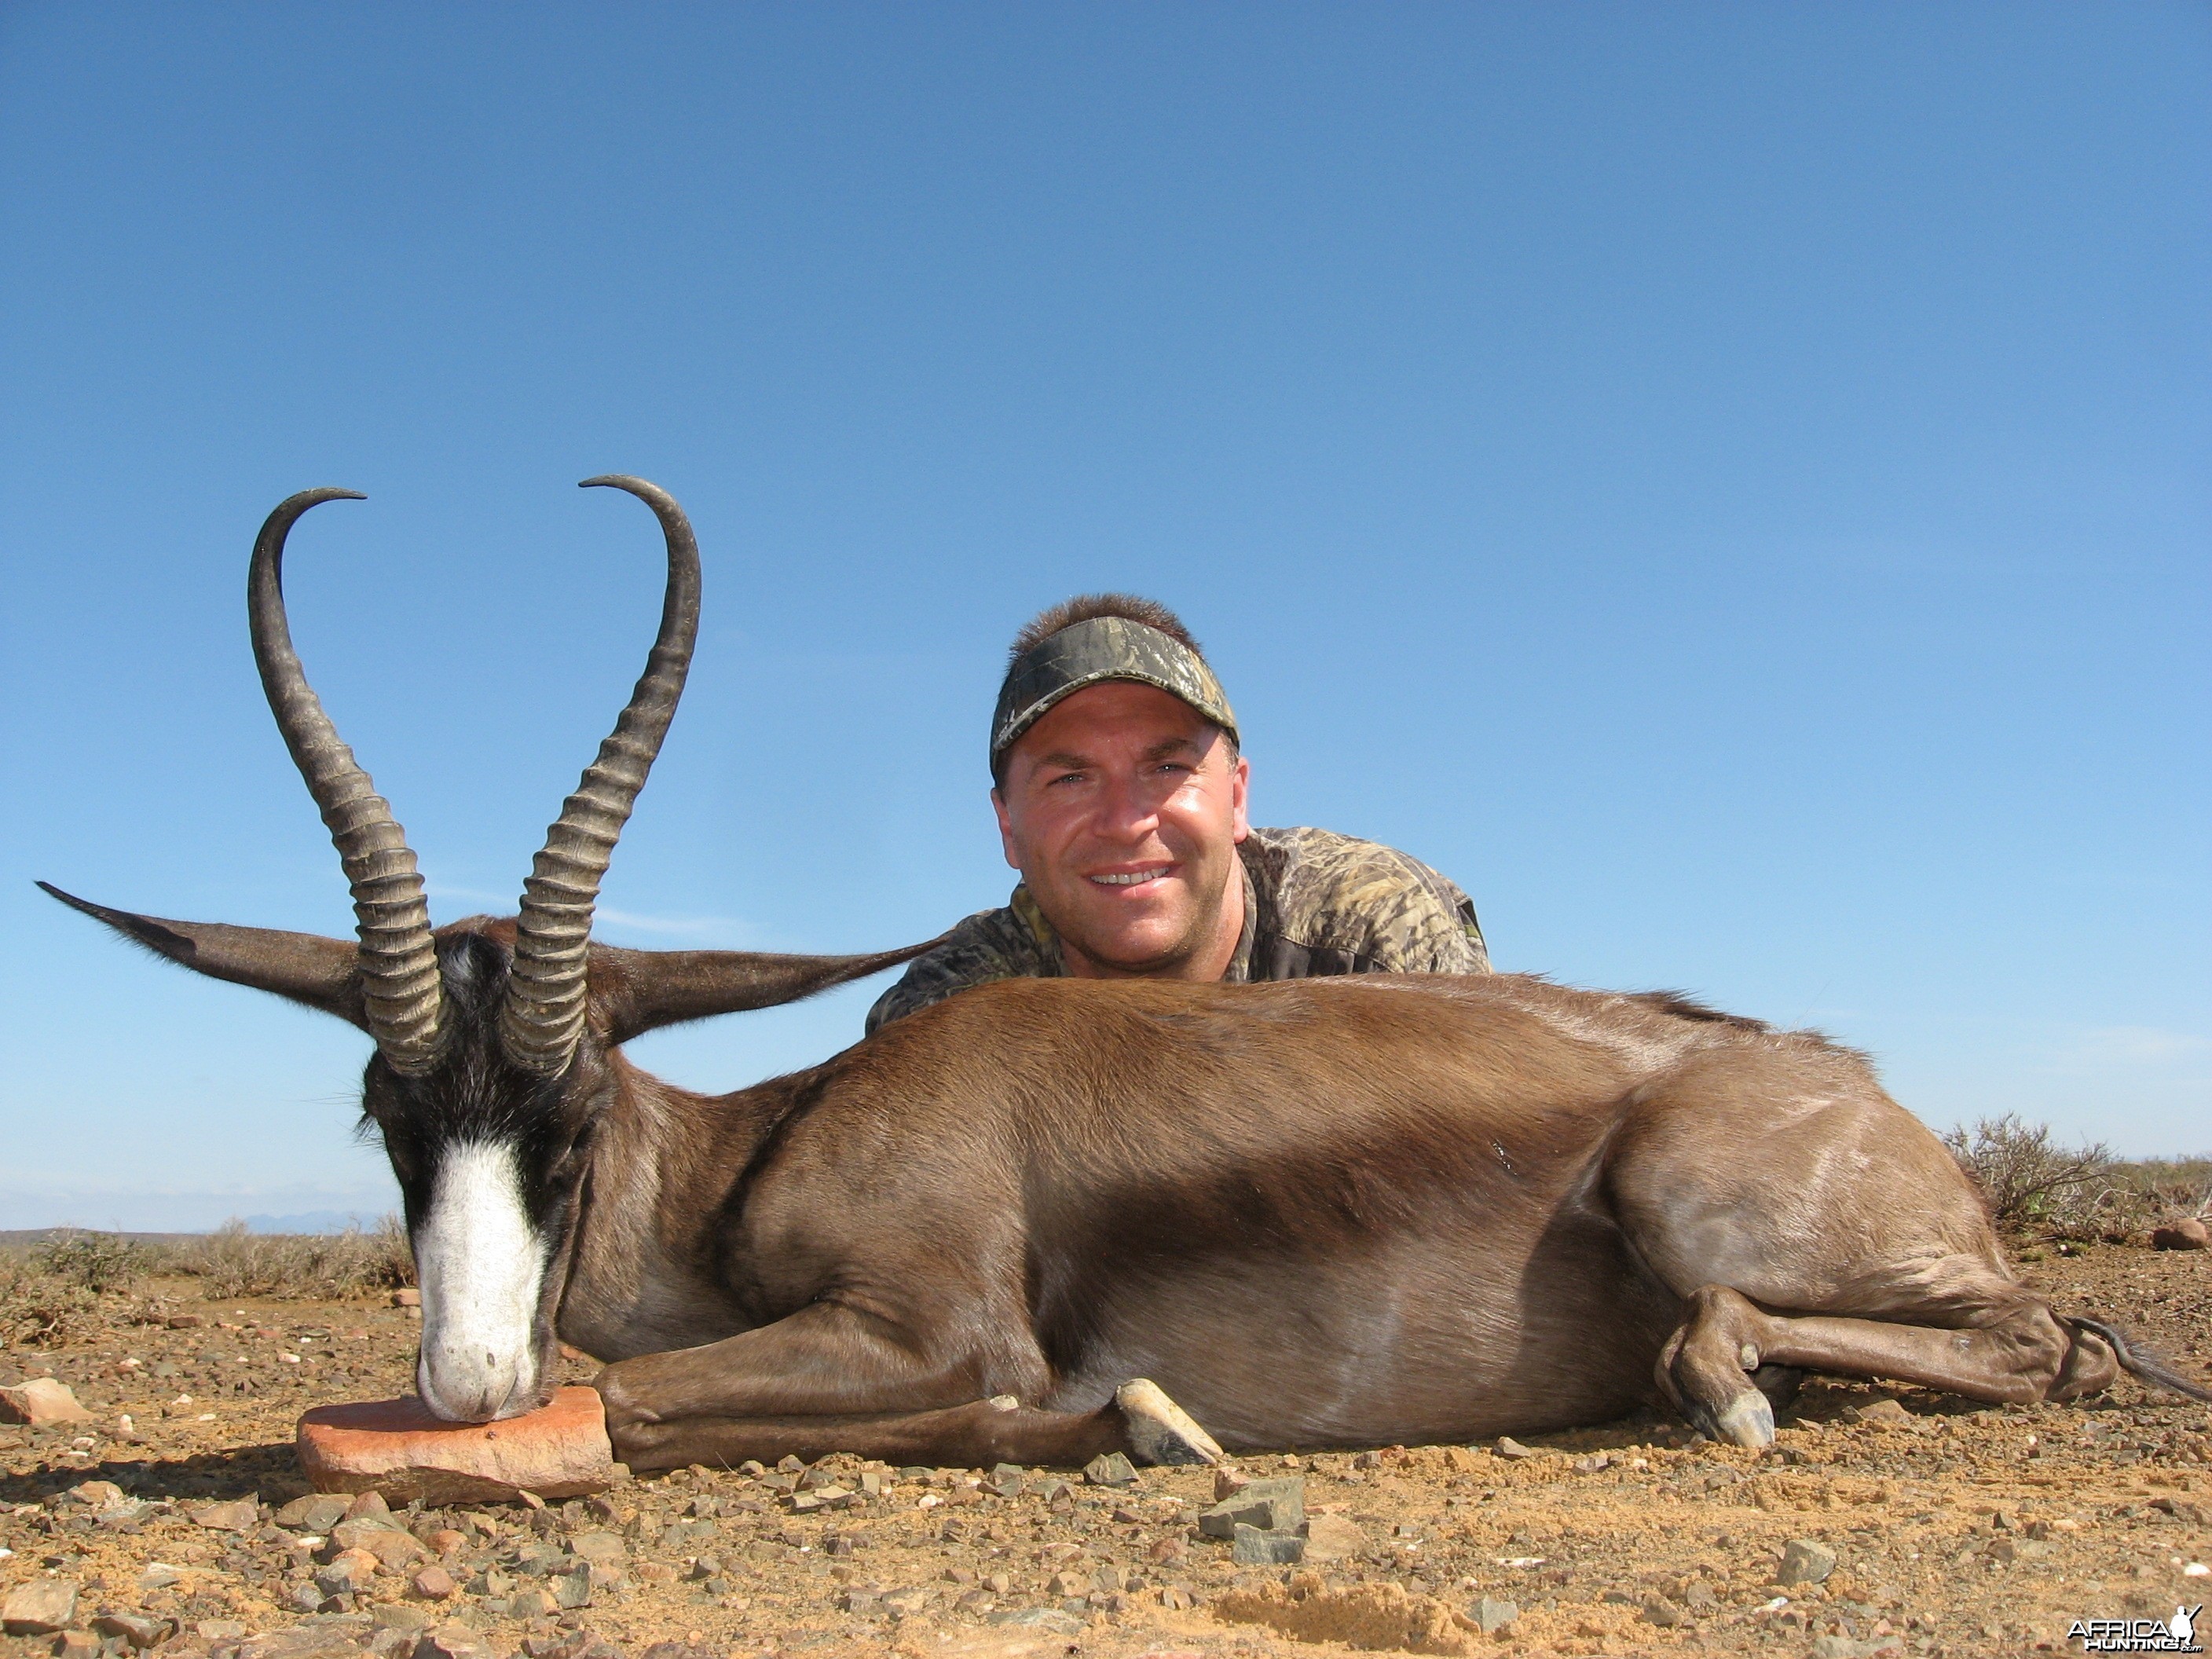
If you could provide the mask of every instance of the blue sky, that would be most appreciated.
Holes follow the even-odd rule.
[[[1075,590],[1130,586],[1176,605],[1209,647],[1245,723],[1259,822],[1317,823],[1392,841],[1449,872],[1474,895],[1500,967],[1621,988],[1670,986],[1869,1048],[1896,1094],[1935,1124],[2010,1109],[2142,1153],[2212,1146],[2208,620],[2212,622],[2212,15],[2198,5],[8,7],[0,15],[0,642],[9,718],[0,817],[0,1224],[207,1225],[229,1213],[385,1206],[389,1177],[349,1132],[363,1039],[343,1027],[141,958],[34,892],[33,877],[149,913],[348,933],[339,869],[258,698],[240,603],[252,532],[276,500],[311,483],[363,489],[295,534],[287,588],[309,672],[422,856],[440,918],[511,907],[530,855],[641,665],[658,601],[657,544],[641,507],[575,479],[631,470],[682,497],[707,556],[707,623],[688,700],[607,884],[603,935],[623,944],[860,950],[923,936],[1005,896],[981,750],[1004,641],[1030,612]],[[854,1036],[874,987],[644,1042],[641,1059],[690,1085],[726,1087],[822,1057]]]

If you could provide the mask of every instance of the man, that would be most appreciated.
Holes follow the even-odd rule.
[[[990,746],[994,803],[1007,862],[1023,876],[1006,907],[971,915],[908,969],[869,1012],[868,1031],[975,984],[1012,976],[1146,977],[1237,982],[1366,972],[1487,973],[1488,956],[1470,900],[1440,873],[1393,848],[1316,829],[1252,829],[1245,814],[1249,772],[1229,702],[1194,640],[1166,607],[1131,595],[1100,594],[1071,599],[1041,614],[1016,637],[994,718]]]

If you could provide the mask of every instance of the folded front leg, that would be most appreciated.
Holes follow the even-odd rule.
[[[884,1316],[827,1300],[811,1304],[783,1319],[711,1344],[618,1360],[603,1370],[595,1383],[605,1401],[611,1429],[701,1418],[747,1419],[896,1415],[948,1408],[1004,1393],[1031,1400],[1042,1395],[1048,1376],[1040,1354],[1027,1364],[1018,1356],[988,1357],[968,1352],[939,1352]]]
[[[921,1464],[937,1468],[988,1468],[1000,1462],[1074,1468],[1106,1452],[1135,1453],[1123,1412],[1112,1404],[1087,1413],[1057,1413],[1018,1406],[1005,1396],[933,1411],[887,1414],[763,1418],[684,1417],[660,1422],[633,1422],[612,1431],[617,1455],[635,1470],[668,1468],[698,1463],[729,1468],[750,1459],[769,1465],[789,1455],[810,1462],[833,1453],[843,1453],[896,1465]]]

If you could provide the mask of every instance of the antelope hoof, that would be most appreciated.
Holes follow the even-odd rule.
[[[1185,1466],[1216,1464],[1224,1461],[1226,1455],[1206,1432],[1152,1381],[1137,1378],[1119,1387],[1115,1398],[1125,1420],[1132,1455],[1139,1464]]]
[[[1723,1439],[1746,1449],[1762,1450],[1773,1443],[1776,1436],[1773,1410],[1765,1395],[1755,1388],[1740,1395],[1716,1416],[1714,1439]]]

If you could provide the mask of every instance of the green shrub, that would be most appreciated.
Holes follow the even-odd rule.
[[[2054,1144],[2049,1126],[2027,1123],[2010,1113],[1944,1133],[1943,1142],[1983,1194],[2001,1231],[2015,1237],[2064,1242],[2133,1242],[2160,1223],[2182,1215],[2212,1216],[2212,1157],[2121,1161],[2100,1142],[2068,1149]]]

